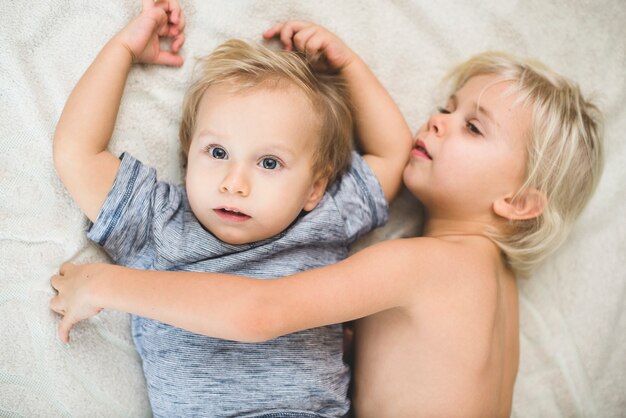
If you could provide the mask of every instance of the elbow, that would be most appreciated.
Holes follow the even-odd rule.
[[[248,342],[265,342],[286,334],[287,332],[282,331],[282,321],[274,314],[272,308],[259,313],[245,323],[243,327],[246,334],[249,338]]]
[[[62,179],[65,170],[68,166],[72,164],[72,160],[70,152],[64,144],[61,134],[57,131],[54,136],[53,141],[52,153],[53,159],[53,163],[58,176]]]
[[[56,132],[53,138],[52,148],[52,152],[53,162],[56,170],[58,171],[60,166],[62,166],[63,162],[63,152],[62,148],[60,144],[63,141],[59,138],[59,134],[60,133]]]
[[[57,144],[55,138],[55,142],[53,144],[53,162],[55,171],[58,177],[62,182],[65,186],[66,180],[66,174],[70,163],[68,156],[60,148]]]
[[[244,309],[240,309],[236,319],[233,322],[231,331],[233,332],[232,339],[242,342],[256,343],[268,341],[288,333],[284,327],[284,317],[280,314],[276,308],[272,307],[270,303],[259,303]]]

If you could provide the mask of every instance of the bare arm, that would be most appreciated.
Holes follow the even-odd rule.
[[[378,178],[388,201],[393,200],[401,185],[401,176],[410,151],[412,140],[410,129],[398,107],[389,94],[364,61],[335,35],[323,28],[308,22],[296,21],[279,23],[266,31],[263,37],[270,38],[278,35],[286,49],[296,48],[309,54],[323,53],[331,69],[339,70],[348,83],[350,94],[354,105],[357,135],[364,152],[364,157]]]
[[[81,209],[91,221],[95,220],[110,190],[119,166],[119,160],[107,150],[112,133],[128,74],[133,61],[180,66],[183,60],[175,54],[184,40],[182,33],[184,20],[175,1],[162,1],[145,0],[143,12],[107,43],[77,84],[68,99],[57,126],[53,142],[53,155],[56,170],[61,180]],[[159,50],[159,34],[173,38],[172,53]]]
[[[412,297],[413,263],[401,262],[415,257],[415,248],[405,240],[383,242],[368,248],[337,264],[296,274],[282,279],[264,280],[212,273],[166,272],[136,270],[107,264],[63,265],[59,274],[52,279],[52,284],[59,294],[51,300],[51,308],[64,316],[58,328],[62,341],[68,341],[70,328],[76,323],[96,314],[103,308],[123,311],[151,318],[198,333],[214,337],[242,341],[262,341],[300,330],[351,320],[392,308],[405,306]]]

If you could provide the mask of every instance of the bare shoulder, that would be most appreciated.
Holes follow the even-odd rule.
[[[373,246],[371,252],[366,256],[370,257],[375,251],[377,256],[384,257],[392,265],[403,265],[409,267],[413,272],[412,276],[421,283],[436,282],[442,285],[453,284],[459,280],[467,281],[469,277],[482,277],[489,276],[500,263],[498,251],[492,243],[484,238],[476,238],[453,240],[447,240],[429,237],[417,237],[404,239],[385,241]],[[474,283],[475,286],[481,283]]]
[[[391,293],[392,289],[396,289],[395,297],[404,307],[415,307],[420,315],[433,316],[441,307],[446,307],[449,317],[452,309],[462,315],[466,312],[477,313],[477,309],[490,310],[489,301],[494,301],[498,290],[498,282],[497,277],[502,264],[497,248],[488,240],[482,237],[454,240],[426,237],[417,237],[384,241],[363,249],[335,267],[343,269],[335,274],[357,276],[360,283],[364,283],[369,276],[376,283],[384,276],[384,291]]]

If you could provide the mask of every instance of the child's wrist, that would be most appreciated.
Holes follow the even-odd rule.
[[[110,270],[116,266],[108,264],[97,264],[93,266],[96,271],[88,277],[85,295],[90,306],[95,306],[100,308],[104,308],[106,304],[105,302],[110,288],[109,278],[115,273]]]
[[[129,46],[125,43],[121,42],[121,44],[125,50],[126,50],[130,57],[131,63],[135,63],[138,62],[138,58],[136,55]]]
[[[113,51],[118,55],[125,61],[126,61],[130,64],[136,63],[138,59],[137,57],[130,47],[123,40],[118,37],[113,37],[106,46]]]
[[[367,68],[367,65],[360,58],[357,54],[353,52],[346,60],[345,64],[342,66],[340,71],[343,76],[349,78],[352,74],[360,72],[363,67]]]

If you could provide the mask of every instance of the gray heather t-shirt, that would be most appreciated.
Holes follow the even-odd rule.
[[[191,211],[184,187],[157,181],[156,172],[125,153],[121,157],[121,165],[113,186],[87,237],[103,246],[116,263],[139,269],[230,273],[259,278],[273,278],[334,263],[346,257],[348,245],[362,234],[386,222],[389,209],[377,178],[358,154],[354,153],[351,169],[332,185],[314,211],[303,214],[285,230],[276,236],[262,241],[241,245],[226,244],[204,229]],[[344,416],[349,410],[348,388],[350,370],[342,360],[342,325],[327,326],[295,333],[261,343],[242,343],[206,337],[150,319],[134,316],[132,322],[133,337],[142,362],[153,413],[158,417],[243,417],[278,416],[327,417]]]

